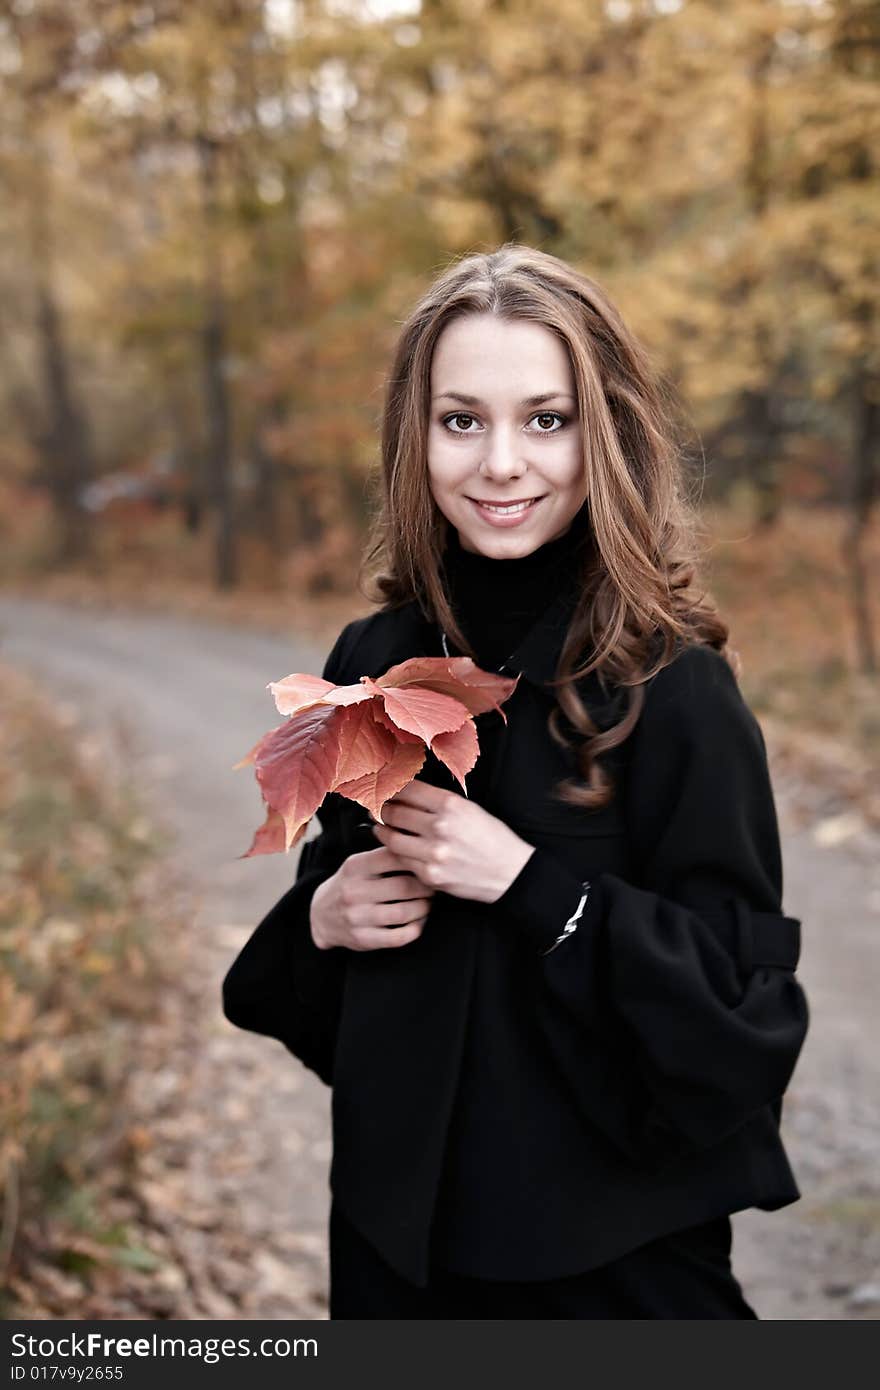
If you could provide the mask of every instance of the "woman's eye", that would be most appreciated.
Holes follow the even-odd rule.
[[[541,413],[532,419],[536,422],[540,422],[540,428],[535,432],[547,434],[558,432],[567,422],[567,418],[561,412],[551,411]],[[443,423],[453,434],[464,434],[477,432],[469,426],[475,422],[475,417],[467,413],[459,413],[444,418]],[[547,424],[555,427],[545,428]]]
[[[541,429],[537,432],[544,433],[553,433],[558,431],[554,429],[545,429],[543,426],[544,422],[550,421],[551,425],[555,421],[559,421],[559,428],[562,428],[566,422],[566,417],[559,412],[550,411],[552,412],[543,412],[534,418],[536,422],[541,422]]]
[[[447,427],[454,421],[457,427],[462,421],[473,422],[474,418],[472,415],[460,413],[444,419],[444,423]],[[455,428],[450,432],[457,433],[470,433],[475,431],[465,428],[466,429]]]

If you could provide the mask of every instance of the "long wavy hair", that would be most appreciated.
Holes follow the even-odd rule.
[[[705,592],[694,593],[701,528],[668,400],[673,396],[602,287],[554,255],[517,243],[507,243],[491,253],[469,254],[451,263],[423,294],[400,330],[386,387],[381,435],[381,466],[373,522],[358,578],[363,594],[386,611],[415,599],[428,619],[438,623],[462,653],[477,657],[455,620],[441,576],[448,524],[430,492],[427,463],[431,362],[443,328],[462,315],[484,313],[542,324],[559,336],[567,348],[573,370],[582,434],[590,529],[577,596],[552,683],[557,698],[547,725],[556,743],[575,750],[580,780],[564,779],[554,790],[560,800],[590,808],[605,806],[615,793],[612,776],[598,760],[629,737],[644,706],[644,683],[671,661],[679,644],[705,644],[720,650],[738,674],[738,657],[727,648],[728,628]],[[626,692],[626,711],[618,723],[599,728],[576,687],[595,670],[606,695],[610,684]],[[576,736],[572,738],[562,729],[561,713]]]

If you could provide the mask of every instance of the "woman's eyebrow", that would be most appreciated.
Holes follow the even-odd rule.
[[[535,395],[526,398],[519,403],[522,406],[536,406],[555,399],[562,398],[570,400],[576,399],[569,392],[563,391],[553,391]],[[434,400],[448,398],[456,400],[467,405],[479,406],[484,404],[479,398],[465,393],[448,391],[435,396]]]

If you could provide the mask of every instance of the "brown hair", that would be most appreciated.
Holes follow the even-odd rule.
[[[624,742],[634,728],[644,704],[644,682],[671,661],[678,642],[712,645],[723,653],[736,673],[739,659],[726,649],[728,628],[704,593],[694,594],[698,516],[686,493],[683,461],[661,384],[645,352],[599,284],[552,255],[521,244],[508,243],[493,252],[468,255],[449,264],[420,299],[399,334],[387,386],[382,427],[380,497],[360,574],[378,560],[369,598],[387,611],[415,598],[428,618],[438,623],[460,651],[477,657],[457,625],[442,584],[442,559],[448,523],[430,493],[427,464],[431,361],[440,334],[453,319],[476,312],[541,323],[566,343],[574,375],[582,432],[592,544],[586,547],[579,596],[569,624],[553,686],[558,702],[550,714],[549,731],[559,745],[572,746],[559,724],[560,709],[578,734],[577,765],[584,783],[566,779],[555,789],[561,800],[594,809],[610,802],[614,789],[609,775],[596,758]],[[627,688],[628,707],[619,724],[599,729],[577,692],[576,682],[596,670],[601,682]],[[576,666],[588,650],[594,654],[586,665]]]

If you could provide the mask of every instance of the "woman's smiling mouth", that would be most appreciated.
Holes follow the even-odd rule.
[[[490,524],[508,526],[517,524],[532,513],[542,496],[505,503],[491,503],[469,497],[468,499],[474,506],[478,514]]]

